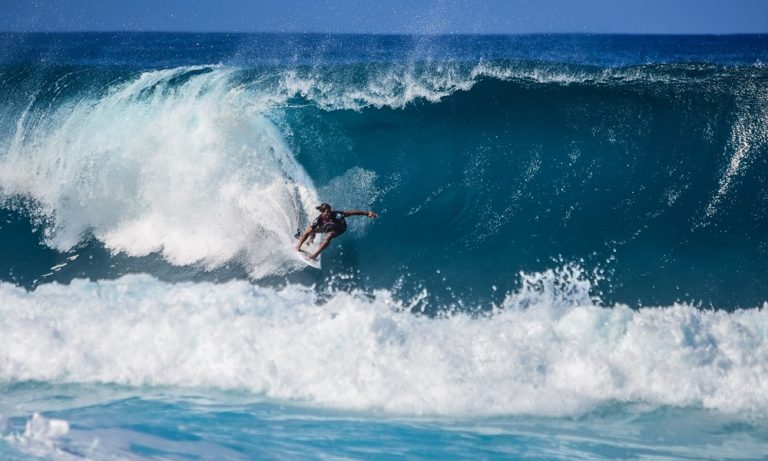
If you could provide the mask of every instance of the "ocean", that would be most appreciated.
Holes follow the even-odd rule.
[[[497,459],[577,460],[618,459],[768,460],[768,35],[698,36],[548,35],[494,36],[103,33],[1,34],[0,38],[0,458],[4,460]],[[379,218],[348,217],[349,229],[323,253],[321,270],[308,267],[295,255],[295,233],[314,219],[321,201],[339,210],[375,210]]]

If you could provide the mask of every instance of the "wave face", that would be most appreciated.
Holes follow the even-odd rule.
[[[768,70],[766,37],[592,37],[570,36],[488,37],[249,36],[136,34],[12,35],[0,36],[0,185],[2,248],[0,279],[29,288],[52,281],[112,278],[140,271],[168,281],[247,279],[271,286],[293,283],[368,290],[386,288],[404,299],[428,293],[418,308],[429,311],[487,309],[518,288],[522,275],[574,262],[590,274],[593,292],[608,304],[669,305],[677,301],[726,309],[760,306],[768,289],[768,186]],[[293,233],[312,219],[315,205],[324,200],[341,209],[377,209],[381,219],[350,218],[350,231],[326,252],[321,272],[304,270],[292,254]]]

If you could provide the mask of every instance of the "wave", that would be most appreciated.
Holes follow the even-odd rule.
[[[765,265],[765,183],[765,69],[760,66],[724,66],[709,64],[656,64],[618,68],[530,61],[422,62],[255,67],[197,66],[139,72],[118,68],[11,66],[0,71],[11,89],[0,92],[8,108],[0,117],[0,195],[4,207],[31,216],[32,227],[42,228],[43,245],[63,254],[39,273],[24,276],[29,282],[50,274],[94,240],[109,253],[105,265],[116,264],[115,255],[138,257],[157,255],[167,264],[214,271],[238,264],[253,279],[278,277],[301,268],[291,253],[294,232],[307,222],[319,200],[344,208],[376,208],[383,216],[375,223],[351,220],[351,231],[323,263],[330,269],[311,281],[316,284],[334,273],[364,268],[371,286],[390,288],[405,274],[413,274],[415,291],[426,285],[432,294],[449,285],[464,295],[498,285],[507,290],[521,269],[538,270],[557,258],[603,267],[614,275],[609,289],[635,305],[704,301],[714,305],[751,306],[765,299],[766,282],[756,275]],[[102,274],[88,269],[54,281]],[[21,220],[11,217],[22,231],[35,235]]]
[[[37,115],[28,107],[18,119],[16,130],[0,163],[0,191],[6,202],[19,197],[48,226],[44,235],[47,246],[67,252],[92,235],[112,251],[139,257],[158,252],[175,265],[199,264],[211,268],[239,259],[256,278],[297,266],[288,251],[300,217],[318,202],[313,182],[294,158],[274,124],[265,116],[238,104],[237,89],[229,85],[229,71],[214,71],[205,67],[149,72],[116,87],[96,99],[85,97]],[[254,245],[254,239],[265,244]]]
[[[69,285],[48,284],[29,292],[9,284],[0,284],[0,335],[17,338],[0,350],[0,379],[6,382],[38,381],[242,389],[276,400],[329,408],[379,411],[412,415],[580,415],[614,403],[691,407],[759,415],[768,415],[768,368],[768,306],[727,313],[680,305],[633,310],[621,304],[603,308],[589,293],[591,287],[580,268],[569,266],[523,276],[523,284],[492,309],[474,315],[460,312],[433,317],[411,314],[412,304],[396,301],[391,291],[381,290],[371,294],[340,292],[327,293],[321,303],[314,291],[295,284],[279,289],[257,287],[239,280],[223,284],[167,284],[145,275],[127,276],[117,280],[94,282],[78,280]]]

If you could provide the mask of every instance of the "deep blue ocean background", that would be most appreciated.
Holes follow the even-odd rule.
[[[495,459],[767,459],[768,431],[768,36],[604,36],[598,35],[424,36],[264,34],[69,33],[0,35],[0,452],[4,459],[327,459]],[[350,230],[323,254],[321,270],[306,267],[295,255],[293,234],[313,219],[320,201],[341,209],[374,209],[380,218],[349,217]]]

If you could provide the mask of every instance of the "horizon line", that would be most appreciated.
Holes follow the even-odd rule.
[[[587,32],[581,31],[575,32],[571,31],[549,32],[451,32],[429,33],[389,32],[313,31],[220,31],[216,30],[206,31],[184,30],[137,30],[116,29],[112,30],[32,30],[28,31],[8,30],[0,30],[0,34],[107,34],[130,33],[163,34],[207,34],[230,35],[255,35],[259,34],[272,35],[335,35],[378,36],[414,36],[433,37],[456,36],[543,36],[566,35],[601,36],[683,36],[717,37],[732,36],[757,36],[768,35],[768,30],[761,32],[729,32],[725,33],[703,32],[684,33],[680,32]]]

